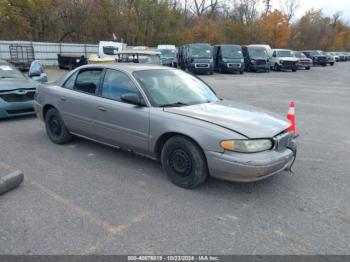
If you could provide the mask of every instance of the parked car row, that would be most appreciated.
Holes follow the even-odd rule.
[[[324,66],[329,65],[333,66],[337,62],[350,60],[350,53],[342,52],[326,52],[319,50],[313,50],[295,51],[287,49],[273,49],[268,45],[255,44],[244,46],[230,44],[216,45],[212,46],[206,43],[194,43],[180,46],[176,52],[173,45],[173,53],[177,52],[176,61],[171,63],[171,66],[177,65],[182,69],[195,74],[213,74],[214,71],[221,73],[231,73],[238,72],[242,74],[245,72],[270,72],[270,70],[281,71],[289,70],[295,72],[299,69],[309,70],[313,66]]]

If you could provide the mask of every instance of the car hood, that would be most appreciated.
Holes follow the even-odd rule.
[[[4,79],[0,79],[0,92],[17,90],[18,89],[32,89],[37,87],[38,85],[38,84],[31,80],[27,79],[20,79],[10,78],[6,78]]]
[[[229,129],[247,137],[248,138],[269,138],[274,136],[285,130],[290,124],[284,119],[269,112],[250,106],[230,101],[220,101],[218,102],[193,105],[189,106],[164,108],[164,111],[204,121]]]

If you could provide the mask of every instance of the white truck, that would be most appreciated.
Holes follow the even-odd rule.
[[[295,57],[295,56],[292,50],[286,49],[273,49],[272,57],[270,61],[274,70],[277,71],[287,70],[291,70],[294,72],[298,71],[297,70],[297,66],[299,59]]]
[[[100,41],[99,43],[98,50],[98,54],[93,54],[90,56],[88,60],[90,64],[103,63],[116,63],[115,58],[116,60],[117,53],[125,50],[127,46],[125,43],[110,41]]]

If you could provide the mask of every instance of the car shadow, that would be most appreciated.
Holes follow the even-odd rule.
[[[250,195],[254,196],[263,193],[276,192],[276,188],[279,188],[282,192],[290,189],[289,178],[289,173],[285,171],[260,181],[247,183],[226,181],[217,179],[209,176],[207,180],[201,185],[196,188],[190,190],[181,188],[171,183],[162,169],[161,164],[158,160],[154,160],[136,153],[122,149],[118,149],[100,144],[95,142],[76,137],[70,144],[76,144],[86,151],[93,151],[100,156],[106,161],[113,161],[113,164],[118,165],[114,160],[117,159],[123,163],[129,163],[129,165],[136,169],[142,169],[151,184],[153,183],[154,187],[162,186],[172,191],[182,190],[184,193],[204,195],[207,194],[218,197],[227,196],[224,198],[235,196],[245,196]],[[134,172],[134,176],[139,176],[144,179],[144,175]]]
[[[35,114],[30,114],[32,115],[15,116],[6,118],[0,118],[0,123],[12,122],[24,120],[28,120],[37,118]]]

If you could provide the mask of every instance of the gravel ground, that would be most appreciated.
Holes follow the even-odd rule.
[[[283,115],[287,112],[289,100],[295,100],[298,128],[300,133],[298,158],[294,167],[295,175],[285,172],[263,181],[247,184],[233,183],[210,179],[198,189],[186,190],[172,185],[163,173],[159,163],[133,154],[111,148],[78,138],[66,145],[61,146],[51,143],[46,135],[43,124],[33,116],[0,121],[0,165],[21,169],[25,175],[25,181],[20,187],[0,197],[0,254],[195,254],[199,253],[214,254],[350,254],[350,178],[349,174],[350,166],[350,106],[350,63],[339,63],[332,67],[314,67],[310,71],[258,73],[247,73],[243,75],[224,75],[202,76],[211,85],[221,97],[257,106]],[[67,71],[48,69],[49,79],[54,80]]]

